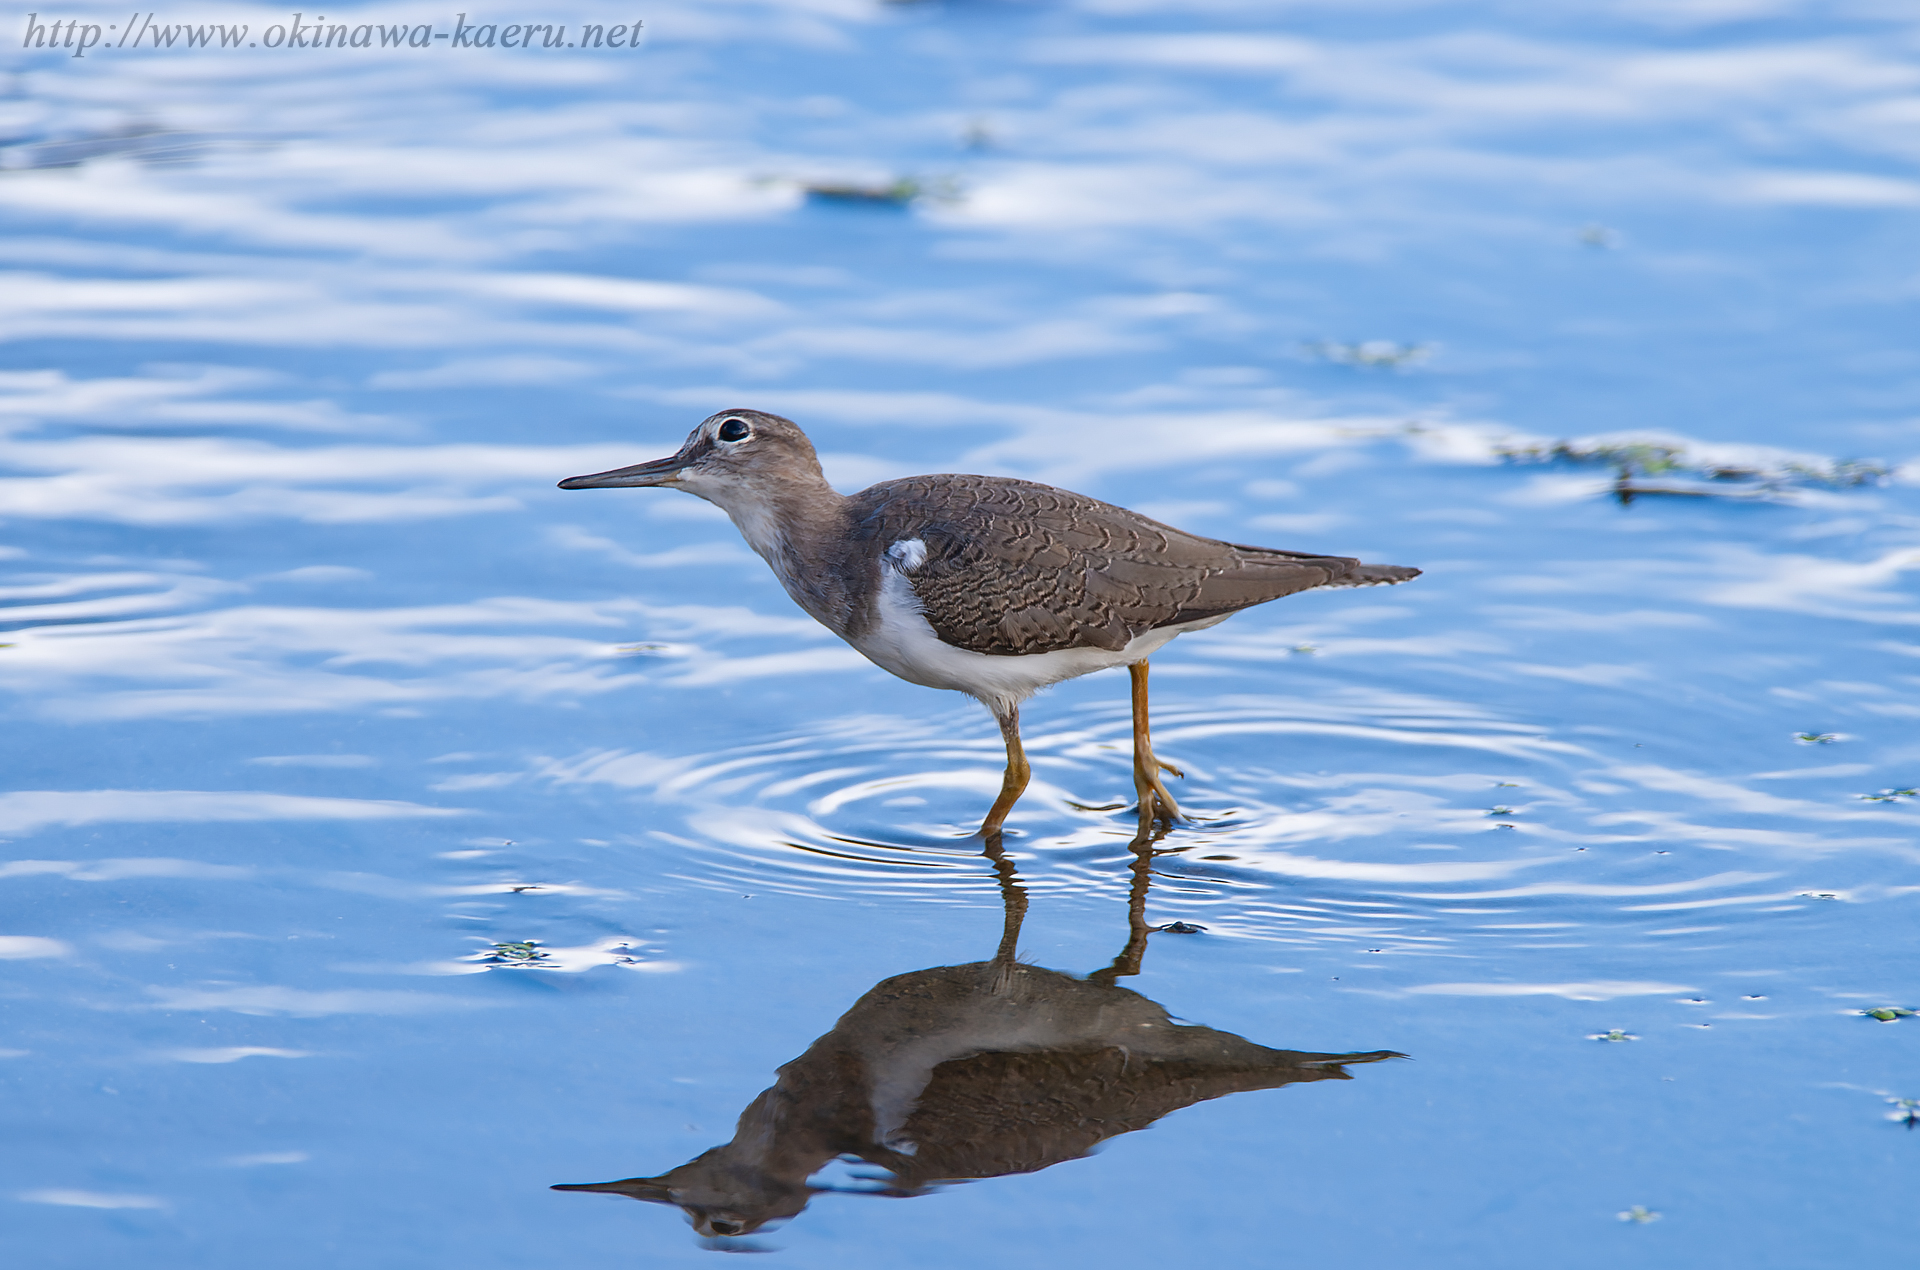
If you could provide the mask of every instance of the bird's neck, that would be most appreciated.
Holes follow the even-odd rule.
[[[772,490],[754,490],[751,497],[712,498],[726,511],[752,549],[766,561],[791,597],[808,613],[839,634],[845,634],[851,624],[854,601],[838,566],[845,538],[848,500],[830,487],[822,477],[807,481],[789,481]]]

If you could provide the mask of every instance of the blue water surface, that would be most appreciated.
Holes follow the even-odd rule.
[[[543,5],[539,21],[646,23],[639,50],[101,49],[0,53],[0,683],[10,695],[0,825],[0,1073],[6,1263],[38,1270],[703,1264],[723,1250],[814,1266],[1833,1267],[1909,1258],[1915,1151],[1920,670],[1920,354],[1914,351],[1920,24],[1897,6],[1788,0],[1244,3],[679,0],[639,14]],[[1112,671],[1057,686],[1023,711],[1036,776],[995,859],[969,836],[1000,783],[999,733],[975,703],[892,680],[799,612],[718,511],[671,490],[559,492],[557,479],[669,454],[700,418],[731,405],[781,411],[807,427],[841,490],[916,471],[984,471],[1058,483],[1212,536],[1421,567],[1409,586],[1296,595],[1175,642],[1154,659],[1156,738],[1191,820],[1143,842],[1132,817],[1126,679]],[[934,1150],[937,1107],[1000,1166],[920,1189],[842,1151],[796,1218],[736,1234],[692,1232],[676,1207],[548,1187],[661,1176],[723,1143],[770,1086],[789,1119],[740,1135],[785,1160],[818,1128],[921,1115],[887,1141],[899,1168]],[[1175,1042],[1244,1059],[1188,1068],[1120,1032],[1167,1012]],[[343,4],[335,21],[451,24],[452,14]],[[169,22],[286,22],[287,14],[234,7]],[[1328,1074],[1267,1051],[1360,1057]]]

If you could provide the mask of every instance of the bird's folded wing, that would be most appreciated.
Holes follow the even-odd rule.
[[[1140,633],[1220,616],[1310,587],[1400,581],[1401,576],[1356,577],[1376,570],[1410,577],[1418,571],[1361,565],[1356,560],[1245,547],[1190,535],[1118,507],[1051,487],[1003,478],[949,475],[911,478],[874,487],[861,495],[852,538],[881,555],[895,543],[918,542],[923,546],[896,556],[937,636],[950,645],[988,655],[1023,655],[1077,648],[1120,649]]]

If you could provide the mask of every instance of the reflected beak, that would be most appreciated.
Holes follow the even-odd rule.
[[[684,452],[670,457],[594,474],[572,477],[559,482],[559,489],[579,489],[654,486],[672,483],[679,480],[681,472],[699,458]]]
[[[673,1203],[671,1188],[660,1178],[634,1178],[624,1180],[593,1184],[562,1184],[550,1186],[554,1190],[622,1194],[646,1202],[669,1204]]]

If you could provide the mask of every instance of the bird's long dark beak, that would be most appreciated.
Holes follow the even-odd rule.
[[[568,478],[558,483],[561,489],[580,489],[651,486],[671,483],[679,478],[679,473],[699,457],[684,450],[673,456],[599,473]]]

